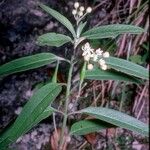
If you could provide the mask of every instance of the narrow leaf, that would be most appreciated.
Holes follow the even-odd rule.
[[[44,46],[54,46],[59,47],[65,44],[66,43],[71,42],[72,41],[70,37],[67,36],[62,34],[51,33],[48,33],[44,34],[38,37],[37,42],[39,45]]]
[[[23,58],[16,59],[0,66],[0,77],[8,75],[15,73],[24,71],[37,68],[48,64],[52,63],[57,60],[57,57],[54,55],[50,53],[39,53],[41,54],[36,54],[31,56],[21,57]]]
[[[49,83],[38,90],[31,98],[24,107],[21,113],[16,120],[12,126],[4,133],[0,136],[0,147],[6,148],[4,147],[6,147],[11,143],[16,140],[23,134],[24,134],[28,131],[40,121],[44,118],[48,116],[51,112],[51,110],[47,111],[48,108],[47,108],[49,104],[53,102],[53,100],[57,97],[61,90],[61,86],[57,84],[51,83]]]
[[[145,31],[141,28],[136,26],[131,25],[115,24],[113,25],[108,25],[96,27],[89,30],[82,34],[82,36],[86,37],[88,39],[95,39],[110,38],[114,38],[121,34],[127,33],[136,34],[140,34]]]
[[[120,72],[119,72],[112,70],[108,70],[104,71],[97,67],[93,67],[95,68],[92,70],[87,70],[86,72],[85,79],[98,80],[108,80],[123,81],[137,83],[142,83],[140,80],[133,77]]]
[[[126,114],[112,109],[99,107],[90,107],[86,108],[82,110],[81,109],[81,113],[84,113],[92,116],[96,118],[97,119],[99,119],[106,122],[117,126],[123,128],[136,132],[143,135],[148,136],[149,134],[149,129],[148,125],[138,120],[137,119]]]
[[[48,106],[50,107],[45,108],[47,109],[43,111],[38,117],[29,127],[25,132],[25,133],[35,126],[40,122],[45,119],[51,115],[53,115],[51,114],[55,111],[51,108],[53,107]]]
[[[85,120],[74,123],[71,128],[70,134],[75,135],[84,135],[95,132],[105,129],[109,128],[114,127],[114,126],[102,121],[95,119],[93,120]]]
[[[76,37],[76,34],[72,24],[71,23],[66,17],[62,15],[58,12],[55,10],[54,10],[51,8],[43,4],[39,4],[40,7],[45,11],[56,19],[61,23],[72,33],[73,37]]]
[[[149,79],[149,74],[148,69],[145,68],[141,66],[126,60],[114,57],[110,57],[106,59],[106,64],[110,67],[116,70],[124,73],[130,75],[141,78],[142,79],[150,80]]]
[[[81,22],[78,27],[77,30],[77,38],[79,38],[81,34],[87,23],[88,22],[81,23],[83,22]]]

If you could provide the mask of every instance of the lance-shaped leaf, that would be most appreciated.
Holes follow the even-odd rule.
[[[81,113],[84,113],[92,116],[96,118],[106,122],[117,126],[123,128],[136,132],[143,135],[148,136],[149,134],[149,129],[148,125],[138,120],[137,119],[126,114],[112,109],[99,107],[90,107],[86,108],[82,110],[81,109]]]
[[[141,28],[136,26],[131,25],[115,24],[113,25],[108,25],[96,27],[89,30],[82,34],[82,36],[87,38],[88,39],[95,39],[110,38],[114,38],[121,34],[127,33],[136,34],[140,34],[145,31]]]
[[[29,125],[27,129],[26,127],[26,129],[23,134],[24,134],[32,128],[37,125],[37,124],[51,115],[52,115],[52,114],[54,111],[52,107],[48,106],[46,109],[46,110],[43,111],[37,118],[30,126]]]
[[[87,70],[85,75],[85,79],[98,80],[109,80],[122,81],[131,82],[139,84],[142,83],[139,79],[133,77],[120,72],[118,72],[114,70],[106,70],[106,71],[99,69],[101,68],[96,67],[95,66],[93,70]]]
[[[8,75],[15,73],[24,71],[37,68],[48,64],[52,63],[57,60],[57,57],[54,55],[50,53],[39,53],[41,54],[37,54],[30,56],[28,56],[16,59],[0,66],[0,77]]]
[[[130,75],[141,78],[142,79],[150,80],[149,79],[149,74],[148,69],[145,68],[141,66],[126,60],[114,57],[108,57],[110,58],[106,58],[106,64],[110,67],[116,70],[124,73]]]
[[[54,46],[59,47],[65,44],[66,43],[71,42],[72,41],[70,37],[67,36],[62,34],[51,33],[48,33],[44,34],[38,37],[37,42],[39,45],[44,46]]]
[[[81,22],[78,27],[77,30],[77,38],[79,38],[81,34],[87,23],[88,22],[81,23],[83,22]]]
[[[74,123],[71,128],[70,134],[75,135],[84,135],[95,132],[105,129],[115,127],[112,125],[107,123],[96,119],[91,119],[93,120],[84,120]]]
[[[0,136],[0,146],[1,148],[5,148],[11,143],[19,138],[20,136],[28,131],[39,122],[50,114],[52,110],[48,110],[50,111],[48,113],[46,108],[51,104],[56,97],[57,97],[61,90],[61,86],[59,84],[49,83],[38,90],[31,98],[24,107],[21,113],[16,120],[12,126],[5,132]]]
[[[73,37],[76,37],[76,34],[72,24],[71,23],[66,17],[60,14],[60,13],[53,9],[43,4],[39,4],[40,7],[45,11],[56,19],[61,23],[72,33]]]

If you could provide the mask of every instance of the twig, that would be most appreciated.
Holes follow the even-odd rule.
[[[53,113],[53,119],[54,129],[57,136],[58,137],[59,137],[58,134],[57,130],[55,117],[55,113]]]

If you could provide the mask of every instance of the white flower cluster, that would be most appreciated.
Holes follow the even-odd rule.
[[[103,50],[99,49],[101,48],[95,50],[92,48],[91,47],[89,43],[86,43],[82,48],[83,54],[82,52],[82,56],[85,58],[83,59],[89,63],[87,67],[89,69],[87,70],[92,70],[94,66],[92,65],[94,64],[90,64],[89,61],[91,60],[95,62],[98,62],[99,65],[102,70],[107,70],[108,67],[107,66],[105,60],[106,57],[107,59],[110,55],[109,52],[103,52]]]
[[[72,13],[74,16],[76,20],[80,18],[84,15],[88,13],[91,13],[92,12],[92,8],[90,7],[87,8],[85,12],[85,8],[82,6],[80,6],[79,2],[75,2],[74,4],[74,8],[72,12]]]

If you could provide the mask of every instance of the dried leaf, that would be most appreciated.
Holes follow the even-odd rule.
[[[61,129],[59,127],[58,129],[54,131],[50,139],[51,146],[51,150],[58,150],[59,142],[61,133]],[[61,150],[67,150],[68,143],[70,142],[70,135],[69,137],[68,132],[66,129],[64,136],[63,135],[64,141],[64,143]]]

